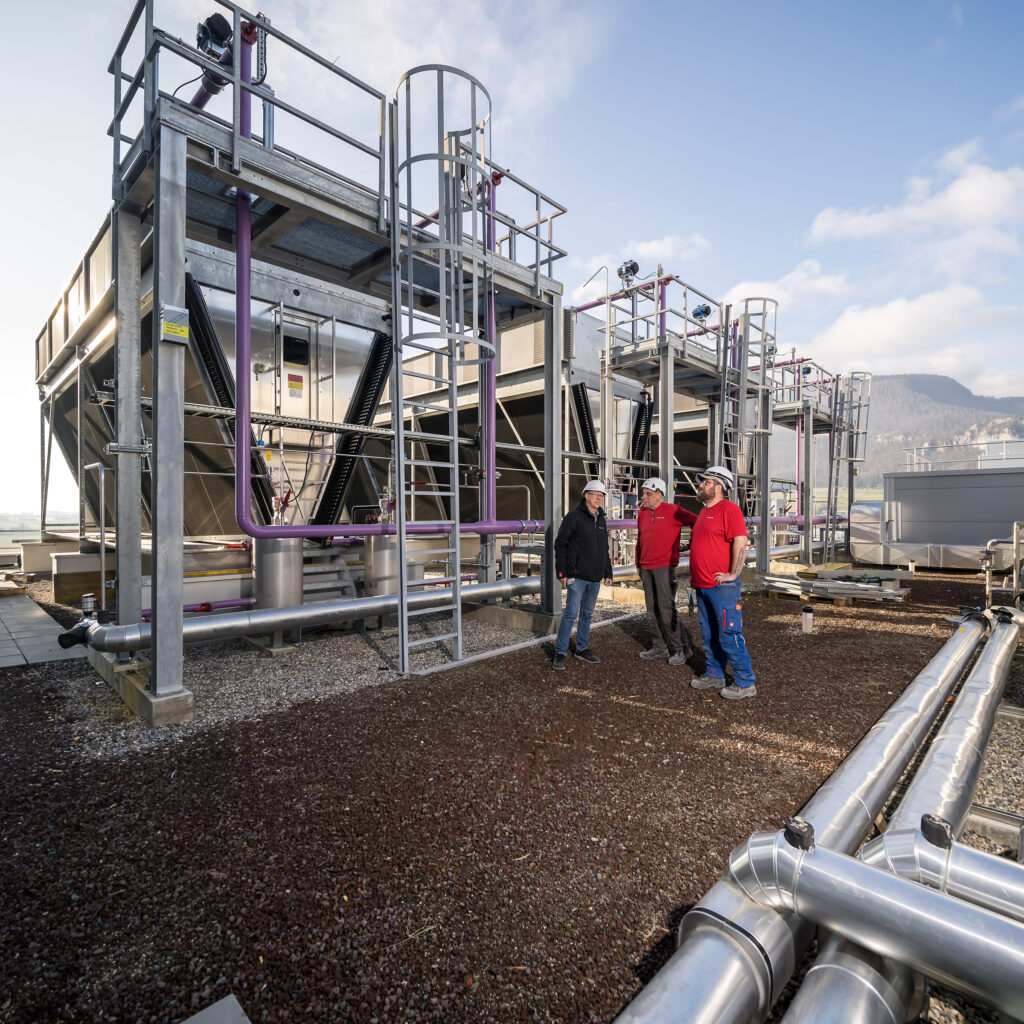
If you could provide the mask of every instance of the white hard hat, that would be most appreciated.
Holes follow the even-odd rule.
[[[710,466],[704,473],[700,474],[700,479],[714,478],[718,480],[722,483],[724,489],[728,490],[734,486],[734,477],[732,472],[724,466]]]
[[[660,491],[663,495],[667,493],[668,489],[664,480],[656,477],[646,479],[642,485],[641,490]]]
[[[605,484],[601,480],[593,479],[587,483],[583,490],[583,494],[593,491],[598,491],[603,494],[607,494],[607,489]]]

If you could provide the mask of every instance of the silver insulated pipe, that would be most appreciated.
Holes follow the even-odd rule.
[[[794,912],[879,954],[899,961],[971,996],[993,1004],[1018,1019],[1024,1016],[1024,924],[963,902],[814,843],[813,828],[797,818],[779,833],[757,833],[735,850],[730,860],[730,877],[752,900],[780,911]],[[832,993],[827,1006],[842,1016],[815,1015],[814,1020],[835,1019],[852,1022],[862,1019]],[[905,1018],[894,1013],[886,1019],[892,1024]]]
[[[678,951],[617,1019],[620,1024],[664,1024],[746,1024],[763,1020],[792,973],[813,929],[796,915],[766,907],[752,899],[726,874],[681,921]],[[850,853],[868,832],[900,776],[910,763],[989,625],[982,617],[965,619],[946,643],[800,812],[818,831],[818,845]]]
[[[984,753],[1019,637],[1020,625],[1010,621],[997,623],[943,726],[926,755],[891,820],[885,834],[867,845],[860,855],[866,862],[946,891],[981,907],[1003,913],[1024,893],[1024,868],[953,844],[952,839],[961,831],[973,798]],[[922,992],[905,963],[925,971],[898,947],[885,953],[894,962],[882,963],[874,953],[882,951],[854,933],[852,942],[828,939],[783,1020],[790,1024],[899,1024],[910,1011],[919,1009],[914,997]],[[985,936],[964,931],[954,943],[952,952],[963,960],[960,976],[926,972],[955,988],[991,1002],[996,993],[979,992],[963,974],[976,948],[985,948]],[[926,815],[927,838],[918,831]],[[1012,916],[1020,920],[1023,903]],[[946,824],[946,835],[937,823]],[[859,948],[867,944],[874,952]]]

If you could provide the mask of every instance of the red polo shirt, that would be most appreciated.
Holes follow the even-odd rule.
[[[640,508],[638,512],[638,537],[636,546],[635,561],[638,568],[651,569],[678,565],[680,554],[680,531],[682,526],[692,526],[698,518],[695,514],[677,505],[662,501],[656,510]]]
[[[711,507],[705,506],[699,513],[692,531],[690,549],[691,586],[702,588],[712,588],[718,585],[715,574],[719,572],[729,573],[731,568],[731,542],[735,537],[747,535],[746,524],[740,507],[727,499],[723,499]]]

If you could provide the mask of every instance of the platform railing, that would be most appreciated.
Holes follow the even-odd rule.
[[[372,181],[356,180],[309,158],[276,146],[275,151],[312,167],[366,193],[378,202],[378,228],[383,231],[386,221],[386,134],[387,100],[384,94],[272,26],[268,21],[227,0],[214,0],[228,11],[233,25],[233,40],[240,40],[243,20],[257,25],[259,31],[325,72],[369,98],[375,109],[377,129],[375,139],[365,142],[284,99],[263,84],[242,82],[238,45],[233,47],[231,63],[218,63],[188,43],[154,26],[154,0],[138,0],[107,69],[114,78],[114,112],[108,131],[113,140],[114,199],[120,199],[124,183],[139,157],[153,151],[153,121],[158,100],[174,98],[159,88],[161,52],[173,54],[194,67],[223,79],[233,95],[231,120],[220,118],[194,105],[189,108],[197,115],[232,131],[232,170],[239,171],[243,154],[252,143],[243,137],[241,129],[241,96],[245,90],[275,111],[283,112],[373,161],[376,172]],[[141,31],[143,35],[143,58],[132,74],[124,68],[126,53]],[[126,134],[124,124],[129,118],[138,116],[141,96],[141,129],[137,135]],[[268,149],[273,139],[263,138]]]

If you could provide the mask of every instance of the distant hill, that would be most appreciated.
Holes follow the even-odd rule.
[[[884,473],[906,468],[905,447],[931,448],[949,444],[980,444],[987,441],[1024,438],[1024,397],[997,398],[977,395],[951,377],[937,375],[908,374],[874,376],[872,382],[866,461],[859,474],[859,485],[867,487],[879,486]],[[936,452],[933,457],[937,460],[953,457]],[[962,451],[954,454],[967,455],[971,453]]]

